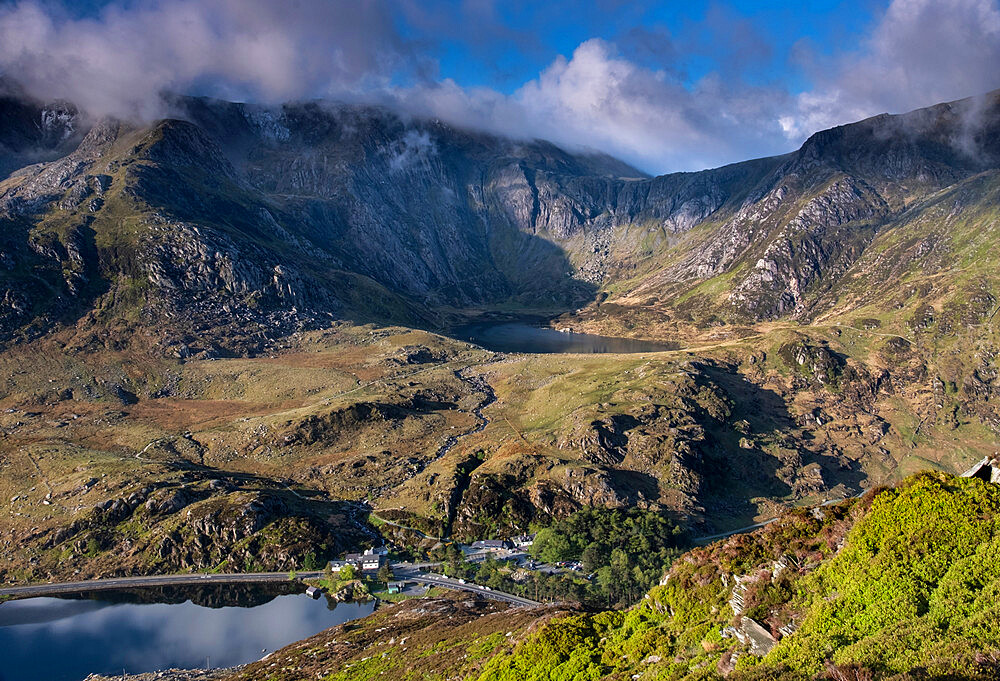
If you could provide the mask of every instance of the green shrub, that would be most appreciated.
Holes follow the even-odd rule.
[[[776,582],[764,578],[747,591],[749,612],[762,620],[777,609],[793,609],[802,623],[793,635],[784,637],[766,658],[742,656],[728,681],[857,681],[931,679],[983,681],[1000,677],[1000,485],[927,472],[910,478],[897,488],[880,491],[862,501],[824,508],[824,513],[793,512],[760,531],[690,551],[675,562],[665,585],[654,588],[630,610],[573,615],[552,620],[517,645],[513,652],[490,659],[480,678],[491,681],[632,678],[695,681],[718,680],[718,663],[740,646],[732,639],[723,639],[718,632],[732,616],[722,574],[747,574],[770,565],[779,556],[789,556],[793,564]],[[596,535],[568,522],[562,539],[543,534],[538,556],[567,558],[570,551],[589,552]],[[613,548],[598,575],[606,574],[621,557]]]

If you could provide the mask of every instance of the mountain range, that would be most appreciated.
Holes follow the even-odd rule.
[[[992,93],[899,116],[881,116],[814,134],[797,152],[695,173],[675,173],[654,178],[604,155],[567,152],[543,141],[514,141],[454,128],[439,121],[411,120],[379,108],[311,102],[270,109],[205,99],[172,97],[173,118],[146,125],[87,119],[66,103],[48,107],[5,98],[2,139],[7,177],[0,190],[0,217],[4,222],[4,289],[0,325],[4,337],[74,321],[109,297],[145,301],[141,313],[153,325],[182,312],[206,327],[226,326],[226,319],[282,315],[388,320],[430,326],[446,324],[448,311],[502,306],[569,312],[599,299],[682,328],[720,321],[809,320],[905,295],[896,285],[913,273],[960,266],[972,254],[964,236],[978,228],[965,222],[995,204],[1000,94]],[[964,224],[940,233],[926,224],[952,205],[946,219]],[[975,281],[951,294],[975,297]],[[59,157],[39,165],[28,160]]]
[[[367,536],[354,502],[375,510],[401,542],[422,542],[418,535],[473,537],[518,532],[586,506],[640,506],[668,511],[698,535],[766,518],[791,505],[851,495],[926,467],[955,471],[995,451],[1000,430],[997,317],[999,293],[1000,92],[819,131],[794,152],[708,170],[653,177],[603,154],[495,136],[376,107],[316,101],[269,107],[182,96],[165,97],[166,118],[145,123],[93,117],[67,102],[38,103],[7,83],[0,104],[0,484],[18,519],[0,540],[17,548],[0,568],[11,581],[56,575],[68,569],[97,573],[250,565],[286,569],[304,558],[313,533],[331,554]],[[462,322],[523,318],[565,329],[667,341],[677,350],[655,354],[583,356],[492,353],[448,336]]]

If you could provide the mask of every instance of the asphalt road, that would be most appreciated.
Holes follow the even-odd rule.
[[[229,583],[260,583],[289,581],[289,574],[284,572],[264,573],[186,574],[99,579],[75,582],[52,583],[0,588],[0,596],[33,597],[143,587]],[[537,602],[507,593],[493,590],[470,583],[463,583],[443,576],[428,574],[414,567],[397,565],[393,566],[396,579],[409,581],[472,593],[482,597],[507,602],[519,606],[535,606]],[[296,578],[312,579],[323,577],[323,572],[296,572]]]
[[[510,603],[517,606],[528,607],[539,605],[536,601],[466,582],[464,584],[454,579],[441,575],[431,574],[415,571],[404,571],[397,569],[393,571],[397,580],[413,581],[430,586],[434,586],[473,593],[486,598]]]

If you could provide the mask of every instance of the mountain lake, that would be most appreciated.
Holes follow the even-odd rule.
[[[157,671],[172,668],[230,667],[256,661],[273,651],[338,624],[363,617],[374,611],[373,603],[328,603],[325,597],[315,600],[302,593],[302,585],[262,584],[151,588],[99,593],[93,597],[31,598],[0,603],[0,681],[80,681],[92,673],[108,675]]]
[[[649,341],[562,331],[550,328],[534,326],[523,322],[483,322],[456,327],[452,332],[451,336],[496,352],[537,353],[541,354],[556,353],[632,353],[657,352],[678,349],[678,345],[674,343]]]

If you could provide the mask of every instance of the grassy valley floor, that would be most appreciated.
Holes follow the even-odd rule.
[[[974,393],[928,377],[935,369],[916,349],[864,328],[830,326],[762,327],[752,337],[692,338],[685,350],[624,355],[502,355],[428,332],[404,328],[337,324],[327,330],[295,334],[264,355],[242,358],[151,358],[147,353],[77,351],[60,335],[0,354],[4,382],[0,410],[0,498],[7,500],[10,521],[0,528],[0,574],[7,582],[190,569],[306,569],[372,538],[367,509],[373,509],[381,531],[400,544],[422,550],[434,543],[402,527],[417,528],[432,537],[467,539],[512,536],[585,507],[637,507],[666,512],[692,536],[708,535],[773,516],[785,508],[839,498],[929,467],[955,473],[995,450],[995,434]],[[255,519],[233,525],[246,512]]]

